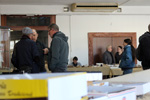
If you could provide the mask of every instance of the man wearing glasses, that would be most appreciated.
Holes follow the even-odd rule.
[[[68,42],[68,37],[65,36],[65,34],[59,31],[59,27],[55,24],[52,24],[48,26],[49,30],[49,33],[48,33],[52,39],[51,46],[49,52],[48,62],[48,66],[49,70],[51,70],[53,72],[65,72],[67,69],[68,62],[68,58],[69,48],[68,44],[67,40]]]

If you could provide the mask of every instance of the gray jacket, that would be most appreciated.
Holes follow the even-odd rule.
[[[53,39],[52,40],[49,54],[48,59],[48,68],[53,72],[63,72],[67,70],[68,61],[68,57],[69,49],[68,43],[67,40],[68,42],[68,37],[65,36],[65,34],[59,31],[60,32],[58,32],[53,35]]]
[[[103,63],[106,64],[114,64],[115,62],[114,56],[113,56],[112,52],[105,51],[103,55]]]
[[[73,67],[82,66],[80,62],[77,62],[76,66],[73,62],[68,65],[70,66],[75,66]]]

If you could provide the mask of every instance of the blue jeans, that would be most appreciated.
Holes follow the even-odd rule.
[[[127,74],[132,73],[132,70],[134,69],[123,69],[123,75]]]

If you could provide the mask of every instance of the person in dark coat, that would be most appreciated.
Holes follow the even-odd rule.
[[[119,67],[123,70],[123,74],[127,74],[132,73],[133,67],[135,67],[135,49],[132,44],[132,41],[129,39],[125,39],[123,43],[124,47],[124,51],[122,55],[121,61]]]
[[[40,72],[46,72],[45,66],[45,62],[44,57],[47,53],[48,54],[49,51],[47,47],[46,49],[46,46],[41,42],[37,40],[38,36],[38,34],[36,30],[34,29],[32,29],[33,33],[32,39],[35,43],[36,41],[36,43],[39,53],[40,57],[39,55],[40,59],[40,62],[38,62],[38,65],[40,69]]]
[[[139,61],[142,61],[142,64],[143,70],[150,69],[150,23],[148,27],[149,32],[145,32],[142,36],[139,37],[139,43],[138,47],[136,51],[136,56]]]
[[[24,27],[22,31],[23,35],[18,43],[15,44],[14,49],[12,56],[12,57],[11,61],[15,68],[16,67],[19,71],[20,72],[34,73],[38,73],[39,72],[39,68],[37,64],[38,61],[39,63],[39,53],[35,42],[31,40],[33,33],[32,29],[28,27]]]
[[[107,45],[107,49],[104,53],[103,56],[103,63],[106,64],[114,64],[115,62],[114,55],[113,57],[112,50],[112,46],[110,44],[108,47]]]
[[[50,24],[48,28],[49,28],[49,34],[52,39],[51,46],[49,52],[48,62],[48,66],[49,70],[51,70],[53,72],[63,72],[67,71],[68,60],[69,48],[68,44],[67,40],[68,42],[68,37],[65,36],[65,34],[59,31],[59,27],[55,24]]]
[[[123,49],[122,51],[122,46],[118,46],[117,49],[117,51],[115,55],[115,60],[116,64],[119,64],[120,58],[121,60]]]

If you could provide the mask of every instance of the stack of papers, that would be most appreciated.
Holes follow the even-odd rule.
[[[111,82],[110,85],[112,86],[116,86],[129,87],[135,87],[136,89],[136,94],[137,96],[146,94],[146,93],[150,92],[150,82]]]
[[[83,96],[87,95],[87,85],[86,74],[85,72],[83,73],[58,73],[50,74],[46,73],[40,74],[28,74],[10,75],[1,75],[0,82],[0,99],[5,99],[9,100],[16,99],[22,99],[26,100],[36,98],[39,100],[42,98],[42,100],[80,100],[82,97]]]
[[[136,100],[136,93],[134,92],[136,92],[135,88],[123,87],[122,88],[118,87],[106,86],[99,87],[101,86],[89,86],[88,89],[88,94],[93,95],[91,94],[95,95],[99,95],[97,94],[102,95],[104,95],[108,97],[108,99],[106,100],[123,100],[124,97],[125,99],[126,100]]]

